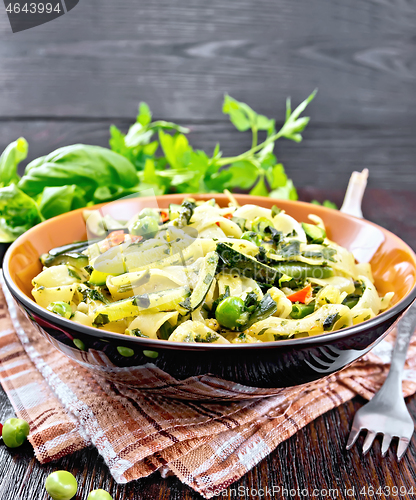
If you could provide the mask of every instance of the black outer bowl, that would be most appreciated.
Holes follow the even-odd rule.
[[[416,286],[398,303],[380,315],[363,323],[342,330],[311,337],[256,344],[226,345],[222,344],[189,344],[130,337],[77,324],[53,314],[39,306],[20,291],[12,279],[8,267],[12,247],[5,256],[3,272],[6,284],[19,305],[39,331],[55,347],[77,363],[110,380],[149,392],[181,399],[226,400],[237,400],[275,395],[283,388],[295,386],[316,380],[338,371],[362,356],[387,335],[387,330],[416,297]],[[130,348],[127,352],[119,347]]]

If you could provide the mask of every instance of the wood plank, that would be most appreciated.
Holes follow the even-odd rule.
[[[172,1],[136,3],[131,0],[116,4],[109,0],[82,2],[68,14],[50,23],[15,35],[9,33],[4,11],[0,20],[1,43],[0,48],[0,116],[47,116],[130,117],[140,99],[148,101],[157,115],[170,119],[220,119],[222,95],[226,92],[245,101],[260,112],[276,117],[283,116],[285,97],[290,94],[297,103],[317,87],[321,92],[311,107],[312,118],[319,123],[387,124],[394,127],[415,124],[416,109],[408,104],[415,100],[414,29],[416,21],[416,4],[410,0],[332,1],[261,0],[254,5],[250,0],[239,0],[231,3],[214,0],[203,7],[197,0],[186,2]]]
[[[283,162],[289,175],[298,187],[314,187],[328,190],[327,197],[331,198],[331,191],[338,188],[345,190],[351,171],[369,168],[370,174],[369,186],[375,188],[406,190],[416,189],[416,182],[414,162],[416,155],[416,146],[413,130],[378,127],[340,126],[322,126],[312,121],[304,134],[304,142],[297,144],[283,139],[277,142],[276,150],[279,160]],[[24,136],[29,142],[29,160],[45,155],[59,147],[79,142],[104,146],[108,146],[110,124],[115,123],[125,132],[131,122],[127,120],[30,120],[11,120],[0,120],[0,151],[19,136]],[[182,121],[179,123],[191,127],[190,143],[196,148],[212,152],[217,142],[220,142],[224,155],[231,156],[247,150],[251,143],[250,133],[240,133],[227,121],[202,123]]]
[[[394,487],[403,493],[394,495],[404,499],[414,498],[416,477],[416,440],[414,436],[407,453],[398,465],[396,455],[396,445],[392,446],[385,459],[381,459],[381,442],[378,438],[369,453],[364,458],[361,453],[364,436],[360,436],[356,445],[348,452],[345,447],[353,415],[365,401],[359,397],[320,417],[286,441],[242,478],[228,487],[225,493],[218,497],[231,500],[237,497],[238,493],[244,498],[259,498],[251,492],[267,487],[276,493],[270,498],[309,498],[315,493],[316,498],[366,498],[370,495],[360,494],[363,488],[380,489],[377,498],[389,500],[392,496],[386,493]],[[126,485],[117,485],[111,477],[107,467],[94,449],[85,449],[51,464],[41,465],[34,459],[31,446],[27,443],[14,451],[0,445],[0,496],[2,500],[33,499],[45,500],[49,498],[43,486],[47,476],[53,471],[62,469],[72,471],[80,485],[76,500],[86,500],[91,489],[102,488],[110,492],[115,500],[194,500],[203,498],[174,477],[162,479],[158,473]],[[0,387],[0,421],[12,414],[8,401]],[[416,419],[416,396],[407,399],[409,411]],[[338,496],[328,496],[330,490]]]

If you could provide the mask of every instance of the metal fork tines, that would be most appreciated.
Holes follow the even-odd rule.
[[[362,430],[368,430],[363,446],[363,454],[367,453],[373,444],[375,437],[379,434],[383,434],[382,449],[382,456],[385,456],[393,438],[399,438],[397,451],[398,461],[402,458],[411,440],[414,430],[414,423],[407,409],[402,392],[402,382],[405,360],[411,337],[416,327],[416,302],[414,302],[403,315],[397,326],[398,331],[391,361],[390,371],[383,385],[377,394],[355,414],[347,445],[348,450],[352,447]]]

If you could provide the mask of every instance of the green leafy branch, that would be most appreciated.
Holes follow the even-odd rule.
[[[285,121],[280,130],[276,132],[274,120],[257,113],[245,103],[238,101],[227,94],[224,99],[223,111],[238,130],[243,132],[252,130],[252,147],[247,151],[235,157],[223,157],[218,144],[211,157],[201,150],[194,150],[185,135],[189,130],[172,123],[160,121],[151,122],[152,115],[145,102],[140,105],[138,118],[125,136],[115,125],[111,127],[110,147],[130,160],[137,168],[142,186],[153,187],[158,194],[180,192],[187,193],[198,192],[202,193],[217,192],[237,187],[250,190],[250,194],[287,199],[297,199],[297,193],[292,181],[287,177],[282,163],[278,161],[273,152],[276,139],[285,138],[299,143],[302,139],[301,133],[309,122],[309,118],[300,116],[315,96],[316,90],[292,112],[290,99],[287,100]],[[266,132],[266,139],[259,144],[258,140],[259,132]],[[162,154],[156,155],[159,150]]]
[[[287,100],[285,122],[277,132],[275,120],[257,113],[246,104],[226,95],[224,99],[223,111],[240,132],[252,131],[251,149],[234,157],[223,157],[218,143],[211,155],[190,145],[187,136],[189,129],[173,123],[160,120],[152,121],[152,114],[147,104],[141,103],[136,121],[124,135],[114,124],[110,129],[110,149],[91,145],[77,144],[63,147],[29,163],[22,177],[17,174],[18,164],[27,158],[28,144],[24,138],[20,138],[9,145],[0,157],[0,241],[6,242],[11,241],[31,227],[44,220],[77,208],[110,201],[151,188],[156,194],[175,193],[214,193],[238,187],[248,191],[252,194],[287,199],[297,199],[297,193],[292,181],[287,176],[283,166],[273,153],[275,142],[282,137],[299,143],[302,139],[301,133],[309,122],[309,118],[300,116],[315,95],[315,91],[292,112],[290,99]],[[266,133],[266,138],[259,143],[259,133]]]

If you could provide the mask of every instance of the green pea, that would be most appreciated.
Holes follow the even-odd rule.
[[[72,311],[71,307],[68,303],[61,301],[56,301],[58,302],[53,302],[48,305],[47,308],[48,310],[65,318],[68,319],[72,316]]]
[[[4,422],[2,430],[2,435],[3,441],[6,446],[10,448],[16,448],[22,445],[25,441],[29,433],[30,429],[29,424],[25,420],[16,418],[10,418]]]
[[[144,350],[143,352],[144,356],[155,359],[158,357],[159,353],[155,351],[148,350]]]
[[[264,217],[257,217],[253,220],[252,225],[252,230],[256,232],[257,233],[264,233],[266,227],[271,226],[272,226],[272,222],[268,219]]]
[[[54,500],[69,500],[75,496],[78,487],[77,482],[74,476],[69,472],[64,470],[60,470],[52,473],[48,476],[45,482],[45,489]]]
[[[73,342],[76,347],[81,350],[85,351],[86,349],[86,347],[84,343],[81,339],[74,339]]]
[[[117,350],[121,356],[127,357],[131,357],[135,354],[133,349],[127,347],[121,346],[117,346]]]
[[[241,298],[237,297],[227,297],[219,303],[216,309],[215,314],[217,321],[223,326],[227,328],[233,328],[239,326],[239,320],[244,312],[245,308],[245,303]]]
[[[109,493],[102,489],[98,489],[90,492],[87,498],[87,500],[113,500],[113,498]]]
[[[262,244],[262,240],[260,236],[260,235],[253,231],[247,231],[242,234],[241,238],[254,243],[258,246],[259,246]]]
[[[137,220],[133,225],[130,230],[131,234],[143,236],[146,240],[152,238],[156,235],[159,230],[159,226],[158,221],[154,218],[149,216],[145,216]]]

